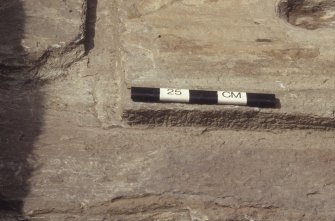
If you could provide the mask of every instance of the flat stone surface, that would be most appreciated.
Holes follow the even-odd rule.
[[[268,110],[246,108],[168,104],[146,104],[129,102],[129,92],[126,88],[124,71],[127,51],[123,50],[127,43],[124,37],[127,33],[127,22],[137,23],[168,9],[176,18],[178,10],[189,7],[195,12],[183,15],[194,18],[201,15],[198,10],[210,2],[204,1],[143,1],[91,0],[88,5],[86,42],[90,43],[87,55],[79,60],[75,49],[65,54],[55,49],[38,71],[48,77],[48,81],[33,81],[23,84],[18,80],[3,80],[4,74],[0,75],[0,220],[92,220],[117,220],[142,221],[155,220],[206,221],[210,220],[243,221],[334,220],[335,161],[333,119],[323,113],[316,115],[306,113],[319,110],[324,100],[315,100],[316,105],[302,114],[298,108],[296,112],[286,113],[282,109]],[[128,106],[127,119],[132,122],[151,125],[130,127],[120,120],[122,98]],[[58,59],[74,61],[71,66],[62,67],[67,74],[54,79],[54,67],[62,63]],[[177,59],[188,59],[188,53],[173,47],[165,54],[170,63],[173,58],[169,55],[178,55]],[[0,68],[10,75],[21,74],[35,76],[35,71],[24,71],[6,67]],[[186,26],[179,22],[176,27],[193,29],[192,22],[204,23],[200,20],[186,20]],[[251,13],[245,7],[252,7],[251,1],[235,1],[243,6],[245,12]],[[227,4],[234,8],[235,3],[227,1],[211,1],[211,4]],[[181,86],[192,87],[189,83],[170,78]],[[192,82],[197,82],[205,76],[198,71]],[[214,51],[209,55],[201,55],[200,63],[204,65],[203,58],[214,56]],[[300,92],[306,96],[315,91],[307,89]],[[331,78],[322,85],[331,91],[329,84]],[[230,75],[249,80],[248,75]],[[224,126],[235,130],[223,130],[217,127]],[[185,125],[198,127],[167,127]],[[163,14],[167,21],[173,17]],[[264,72],[259,81],[267,78]],[[268,44],[263,38],[259,44]],[[323,26],[316,31],[326,31]],[[218,11],[216,16],[221,16],[222,12]],[[188,68],[196,69],[189,63]],[[254,85],[249,85],[250,89],[255,89]],[[65,11],[64,6],[57,10]],[[211,18],[208,23],[216,21]],[[318,36],[322,39],[328,36]],[[162,29],[164,24],[161,17]]]
[[[69,0],[65,1],[43,0],[31,0],[27,1],[19,0],[0,0],[0,65],[5,66],[13,66],[17,67],[30,66],[38,60],[45,54],[47,50],[51,50],[63,48],[67,46],[71,43],[77,42],[83,40],[84,34],[86,7],[86,0]]]
[[[264,1],[257,0],[247,1],[238,0],[218,1],[190,1],[186,0],[174,1],[157,1],[144,0],[123,2],[121,9],[123,27],[121,35],[121,40],[124,51],[122,58],[126,76],[125,80],[127,87],[134,86],[142,86],[241,91],[254,92],[266,92],[275,93],[281,102],[281,108],[276,110],[265,110],[275,116],[289,115],[296,116],[315,116],[327,118],[329,122],[334,119],[335,103],[334,92],[335,78],[334,74],[335,68],[334,64],[335,54],[333,48],[335,41],[335,29],[330,25],[326,27],[322,25],[317,29],[311,30],[293,25],[283,18],[279,16],[278,1],[274,0]],[[125,117],[128,118],[129,112],[138,110],[147,111],[147,116],[151,115],[152,106],[144,104],[134,104],[127,93],[125,97]],[[201,111],[203,107],[195,105],[189,108],[184,105],[179,106],[161,105],[155,108],[163,111],[170,107],[185,110],[193,109]],[[223,107],[213,106],[211,111],[221,111]],[[301,11],[291,16],[303,16]],[[329,4],[329,11],[333,11],[333,6]],[[327,16],[326,21],[331,22]]]
[[[242,221],[247,216],[255,220],[299,220],[332,220],[335,212],[333,205],[335,199],[334,192],[334,134],[325,132],[292,131],[283,133],[279,131],[268,132],[213,131],[202,128],[187,128],[127,129],[100,130],[96,128],[85,128],[73,126],[44,128],[35,145],[34,153],[38,162],[42,167],[36,169],[30,180],[32,188],[25,202],[24,211],[33,220],[46,219],[51,217],[55,220],[73,217],[79,220],[89,216],[93,220],[171,220],[197,220],[232,220]]]

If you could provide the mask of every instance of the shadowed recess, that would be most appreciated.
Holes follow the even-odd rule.
[[[335,1],[331,0],[282,0],[279,4],[279,8],[278,10],[281,17],[286,20],[292,25],[311,30],[322,28],[335,28]]]
[[[36,159],[33,153],[33,149],[36,139],[40,132],[43,115],[40,107],[43,102],[43,97],[39,92],[38,87],[32,83],[28,84],[24,84],[25,80],[32,78],[25,68],[25,61],[28,57],[21,43],[24,39],[25,23],[26,16],[24,10],[24,1],[16,0],[0,0],[0,104],[0,220],[25,220],[23,212],[24,201],[30,192],[30,179],[36,166]]]
[[[96,24],[96,20],[97,0],[89,0],[87,3],[86,21],[85,28],[85,53],[87,54],[91,50],[94,48],[95,29]]]

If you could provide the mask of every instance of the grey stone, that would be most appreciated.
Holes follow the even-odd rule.
[[[12,1],[0,0],[0,65],[5,67],[39,69],[36,77],[45,78],[51,78],[59,76],[60,69],[68,67],[72,63],[82,57],[84,53],[83,41],[84,37],[86,9],[86,0],[51,1],[39,0],[28,0],[30,1],[14,0]],[[43,69],[42,67],[46,62],[47,64]]]
[[[334,119],[332,113],[334,82],[332,60],[333,29],[323,26],[313,31],[290,24],[276,13],[278,6],[274,1],[219,1],[211,0],[197,1],[143,0],[139,1],[93,0],[87,4],[85,38],[64,54],[65,48],[55,49],[40,66],[35,66],[33,51],[22,55],[25,60],[14,59],[1,67],[0,100],[0,219],[5,220],[153,220],[202,220],[250,221],[283,220],[334,220],[334,214]],[[251,108],[170,104],[155,104],[131,103],[128,87],[133,84],[151,86],[174,86],[192,88],[254,90],[276,92],[282,101],[282,109],[267,110]],[[39,2],[50,4],[52,20],[63,18],[68,8],[64,2],[80,7],[80,1]],[[75,39],[76,30],[69,30],[65,30],[72,33],[68,43]],[[58,78],[57,69],[67,73]],[[69,60],[72,65],[57,66]],[[40,77],[49,81],[36,81]],[[122,114],[127,121],[120,120]],[[4,61],[7,55],[0,55]],[[19,75],[25,80],[23,85]],[[84,51],[88,56],[82,57]]]
[[[197,115],[199,111],[212,112],[213,121],[221,122],[220,117],[227,112],[247,112],[248,116],[258,115],[265,121],[270,120],[269,125],[278,125],[277,120],[287,116],[289,120],[278,124],[296,124],[298,128],[301,121],[316,122],[309,117],[315,117],[320,119],[319,126],[325,123],[334,129],[334,86],[335,82],[333,61],[335,56],[332,46],[335,42],[335,29],[322,25],[317,29],[311,31],[291,24],[280,16],[280,6],[276,0],[266,1],[188,1],[155,1],[144,0],[122,2],[122,17],[123,27],[121,35],[123,50],[122,59],[124,63],[125,78],[127,87],[134,86],[160,87],[194,89],[222,90],[275,93],[280,100],[281,104],[280,110],[262,110],[259,114],[245,108],[228,109],[224,107],[215,107],[209,108],[201,106],[175,105],[155,105],[135,104],[129,100],[129,93],[124,100],[124,117],[131,123],[140,121],[143,115],[151,122],[162,122],[161,118],[170,119],[175,117],[168,110],[178,109],[179,117],[179,125],[191,125],[188,116]],[[325,1],[330,4],[323,4],[323,10],[328,10],[331,17],[333,10],[332,3]],[[322,1],[315,1],[313,5],[322,4]],[[306,4],[314,1],[297,1]],[[226,120],[234,125],[230,118]],[[265,116],[272,116],[274,121]],[[269,127],[266,122],[264,126]]]

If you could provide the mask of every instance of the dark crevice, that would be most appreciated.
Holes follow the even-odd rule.
[[[88,54],[94,47],[95,29],[97,16],[96,18],[97,3],[98,4],[97,0],[88,0],[87,5],[86,19],[85,28],[85,40],[84,44],[85,46],[85,53]]]
[[[324,1],[316,0],[282,0],[278,6],[278,10],[280,17],[288,21],[292,25],[296,26],[310,30],[313,30],[321,28],[335,28],[335,1],[331,0],[322,0]]]

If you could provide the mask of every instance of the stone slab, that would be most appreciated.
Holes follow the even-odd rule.
[[[35,169],[30,179],[31,190],[25,201],[24,211],[31,220],[49,219],[53,220],[71,218],[78,220],[88,217],[93,220],[196,220],[189,217],[198,217],[198,220],[245,220],[246,215],[255,220],[331,220],[334,216],[334,132],[289,131],[285,132],[276,131],[268,132],[205,130],[205,128],[159,128],[143,130],[133,129],[118,129],[106,130],[73,126],[45,128],[35,144],[35,160],[30,161]],[[6,169],[10,171],[20,166],[24,169],[25,163],[11,164],[4,160]],[[20,141],[13,139],[4,146],[20,145]],[[13,138],[21,135],[17,132],[9,136]],[[24,175],[18,174],[17,179]]]
[[[65,1],[43,0],[31,0],[27,1],[21,0],[10,0],[12,1],[0,0],[0,66],[19,67],[32,66],[39,60],[43,60],[47,52],[52,50],[65,48],[71,44],[81,42],[84,38],[85,21],[86,9],[86,0],[69,0]]]
[[[285,115],[298,116],[315,117],[319,117],[330,123],[334,128],[335,99],[333,95],[335,91],[334,61],[335,55],[333,48],[335,41],[335,29],[330,25],[311,30],[293,25],[283,18],[279,9],[280,4],[277,0],[263,1],[258,0],[244,1],[240,0],[216,1],[165,0],[159,1],[142,0],[122,2],[120,11],[122,24],[121,42],[124,52],[122,56],[127,89],[131,86],[164,87],[195,89],[224,90],[275,93],[281,102],[281,108],[274,110],[265,110],[264,112],[273,114],[275,118]],[[194,105],[158,105],[136,104],[130,101],[129,91],[125,91],[124,108],[125,118],[134,117],[139,110],[146,112],[145,116],[161,116],[166,109],[174,109],[185,110],[185,113],[191,113],[193,109],[198,111],[205,110],[225,112],[226,108],[221,106],[206,107]],[[160,110],[160,114],[153,114],[152,109]],[[235,108],[243,112],[249,108]],[[165,118],[174,117],[170,113]],[[135,118],[131,118],[131,125]],[[155,121],[154,117],[151,122]]]
[[[19,88],[8,88],[1,84],[0,97],[0,181],[1,185],[0,202],[0,220],[7,220],[146,220],[234,220],[238,221],[255,220],[303,220],[334,220],[334,161],[334,131],[293,130],[249,131],[220,130],[205,127],[173,128],[130,128],[117,121],[119,95],[130,96],[119,91],[124,82],[119,77],[121,65],[119,58],[118,18],[117,1],[98,0],[94,48],[86,58],[68,68],[68,75],[50,81],[42,85],[29,84]],[[250,108],[195,106],[172,104],[165,104],[163,108],[157,104],[130,104],[136,115],[134,120],[144,117],[142,121],[157,125],[168,121],[172,125],[198,124],[217,125],[234,125],[240,128],[283,128],[286,124],[328,129],[333,125],[328,115],[306,115],[288,114],[279,109],[273,110],[259,110]],[[158,5],[148,5],[147,14],[164,2],[157,0]],[[197,111],[205,111],[207,115],[199,118]],[[308,105],[313,111],[321,108]],[[134,9],[134,18],[139,13]],[[121,17],[124,11],[120,9]]]

